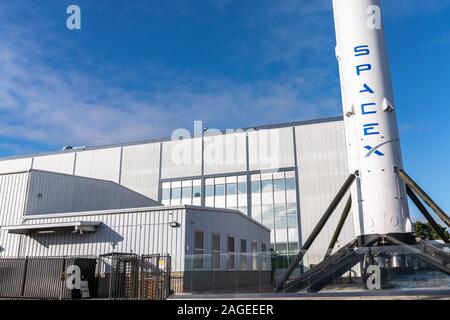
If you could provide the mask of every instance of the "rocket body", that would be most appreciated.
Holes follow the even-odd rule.
[[[359,175],[352,189],[354,223],[357,236],[376,234],[398,234],[411,232],[411,226],[405,186],[396,173],[396,168],[403,169],[396,112],[382,22],[381,4],[379,0],[333,0],[333,4],[337,43],[336,50],[339,66],[349,169],[352,173],[358,170]]]

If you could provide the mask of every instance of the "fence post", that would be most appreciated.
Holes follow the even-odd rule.
[[[26,280],[26,276],[28,268],[28,256],[26,256],[25,259],[25,263],[24,267],[22,280],[21,291],[20,296],[22,297],[24,296]]]

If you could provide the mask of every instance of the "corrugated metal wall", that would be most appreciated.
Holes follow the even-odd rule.
[[[208,209],[195,208],[188,210],[186,222],[187,224],[187,232],[186,245],[189,249],[187,254],[192,255],[194,252],[194,231],[204,231],[205,254],[210,258],[205,260],[205,270],[211,270],[211,260],[210,256],[212,252],[212,233],[220,234],[220,244],[222,253],[227,253],[227,237],[231,236],[235,238],[235,242],[236,262],[235,260],[236,269],[240,270],[240,258],[238,253],[241,252],[240,243],[241,239],[247,239],[247,253],[251,253],[251,241],[257,241],[258,249],[259,253],[261,249],[261,242],[266,242],[268,251],[270,243],[270,231],[242,214],[230,210],[224,213],[224,211],[219,209]],[[186,262],[185,270],[192,270],[192,260],[187,259]],[[227,267],[226,262],[222,261],[221,266],[221,270],[226,271]]]
[[[301,214],[300,219],[303,241],[305,241],[317,223],[348,176],[348,170],[343,122],[339,121],[320,124],[301,126],[296,127],[296,134],[298,165],[299,175],[300,209]],[[348,196],[341,203],[320,234],[311,248],[305,260],[306,265],[320,262],[325,254]],[[342,246],[354,239],[353,219],[350,214],[340,236],[336,247]]]
[[[31,158],[21,158],[17,159],[7,160],[0,161],[0,174],[7,173],[21,172],[26,171],[31,169],[33,159]]]
[[[113,182],[82,177],[54,173],[43,171],[32,170],[30,174],[27,204],[25,214],[29,215],[59,213],[105,210],[154,206],[160,204],[152,200]]]
[[[250,170],[256,170],[275,169],[287,167],[293,167],[295,164],[294,159],[294,148],[292,127],[285,127],[287,128],[267,129],[248,132],[249,144],[249,164]]]
[[[33,164],[32,169],[50,171],[65,174],[74,174],[75,157],[75,153],[64,153],[62,154],[51,155],[36,157],[33,160]]]
[[[25,207],[26,197],[26,193],[28,182],[28,172],[23,172],[21,173],[0,175],[0,226],[17,225],[21,224],[22,215]],[[19,247],[20,237],[16,235],[8,235],[7,231],[0,229],[0,256],[14,255],[14,248]],[[8,241],[9,245],[5,245]]]
[[[194,138],[192,139],[168,141],[163,143],[162,155],[161,178],[165,179],[185,177],[196,176],[201,175],[202,171],[202,138]]]
[[[204,172],[206,175],[230,173],[246,171],[247,169],[246,132],[240,132],[238,133],[233,133],[225,135],[212,135],[204,137]]]
[[[112,181],[118,183],[120,182],[120,175],[121,153],[122,148],[116,148],[111,148],[94,150],[77,152],[76,159],[75,175]]]
[[[156,143],[152,144],[147,144],[123,147],[122,156],[121,184],[133,190],[153,199],[158,199],[158,195],[160,163],[160,153],[161,143]]]
[[[112,252],[118,252],[142,254],[160,253],[164,254],[169,253],[172,257],[173,269],[178,270],[183,270],[184,248],[184,227],[173,228],[168,224],[173,221],[179,222],[181,226],[185,226],[185,208],[160,208],[133,211],[129,209],[122,213],[110,213],[72,216],[26,220],[24,224],[33,224],[84,221],[99,221],[103,223],[95,233],[74,234],[70,233],[62,235],[43,235],[23,236],[21,247],[8,241],[6,246],[11,246],[8,251],[10,256],[12,252],[19,256],[51,256],[74,255],[97,255]]]

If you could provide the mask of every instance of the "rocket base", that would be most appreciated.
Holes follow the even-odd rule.
[[[436,215],[450,228],[450,219],[440,207],[402,170],[397,170],[399,178],[405,182],[407,193],[410,198],[415,204],[445,244],[443,249],[438,248],[420,239],[416,239],[412,233],[369,234],[360,236],[334,253],[331,254],[351,209],[352,205],[352,198],[350,194],[326,253],[323,261],[296,279],[291,280],[291,275],[315,240],[340,202],[346,194],[358,175],[358,171],[349,175],[341,188],[294,259],[280,281],[277,284],[275,292],[286,291],[296,291],[306,287],[310,291],[318,291],[364,260],[371,262],[370,266],[377,268],[388,268],[393,269],[400,268],[404,265],[402,255],[412,256],[440,271],[450,275],[450,240],[448,234],[436,222],[419,198],[431,207]],[[361,264],[361,274],[365,274],[366,270]],[[378,252],[376,264],[373,252]]]
[[[421,240],[417,241],[415,239],[413,244],[407,244],[392,235],[370,235],[373,239],[367,242],[368,238],[366,235],[366,243],[360,247],[357,239],[351,242],[296,279],[286,282],[283,292],[298,292],[306,289],[309,292],[317,292],[329,285],[336,282],[336,280],[359,264],[361,269],[361,278],[366,281],[370,275],[369,267],[378,267],[382,275],[393,274],[423,274],[435,270],[450,275],[450,244],[443,245],[441,248]],[[388,288],[386,282],[384,282],[383,287]],[[413,238],[412,233],[408,239]]]
[[[394,233],[390,234],[386,234],[389,236],[398,240],[406,244],[410,244],[411,245],[416,244],[416,240],[413,234],[411,233]],[[367,235],[361,235],[357,237],[358,245],[358,246],[362,247],[363,246],[367,243],[374,241],[374,239],[378,239],[380,236],[379,234],[369,234]]]

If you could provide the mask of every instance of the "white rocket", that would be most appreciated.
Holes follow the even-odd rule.
[[[403,169],[395,106],[381,15],[380,0],[333,0],[334,13],[337,43],[336,50],[339,66],[349,166],[351,172],[360,171],[352,190],[353,207],[356,235],[411,233],[411,225],[404,183],[397,177],[396,168]]]

